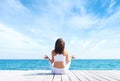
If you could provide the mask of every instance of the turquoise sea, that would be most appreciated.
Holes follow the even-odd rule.
[[[94,59],[81,59],[83,60],[79,59],[75,59],[77,60],[72,60],[70,68],[70,70],[120,70],[120,59],[109,59],[107,60],[103,59],[105,60],[101,59],[96,59],[98,60]],[[22,60],[23,59],[19,60],[12,60],[8,59],[10,60],[0,60],[0,70],[50,70],[49,64],[48,60],[44,60],[40,59],[41,60],[36,59],[32,60],[34,59],[24,60],[26,59]]]

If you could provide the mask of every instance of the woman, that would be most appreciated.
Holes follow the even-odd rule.
[[[57,40],[55,44],[55,48],[51,53],[52,58],[51,59],[46,55],[45,54],[45,59],[48,59],[50,61],[51,69],[52,73],[55,74],[63,74],[67,73],[68,70],[71,62],[71,58],[70,60],[68,53],[64,48],[65,48],[65,43],[62,38],[61,38],[57,39]],[[74,57],[75,56],[70,57],[73,59]]]

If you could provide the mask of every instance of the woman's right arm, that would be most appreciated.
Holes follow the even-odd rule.
[[[52,58],[51,59],[46,55],[45,54],[44,58],[47,59],[52,63],[54,62],[54,52],[52,50],[51,55]]]

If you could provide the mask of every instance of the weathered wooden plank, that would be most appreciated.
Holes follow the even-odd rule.
[[[50,74],[52,75],[45,75],[44,79],[41,81],[49,81],[47,80],[52,81],[53,81],[54,75]]]
[[[76,77],[70,70],[67,75],[68,75],[70,81],[80,81],[78,77]]]
[[[92,73],[96,75],[109,81],[116,81],[116,80],[112,78],[107,76],[108,75],[103,74],[102,71],[92,71]]]
[[[100,81],[110,81],[108,80],[107,80],[96,75],[92,73],[91,73],[90,69],[89,71],[86,71],[86,74],[90,73],[89,74],[90,76],[94,78],[99,80]]]
[[[79,74],[84,75],[82,76],[87,77],[85,78],[90,80],[88,81],[100,81],[98,79],[91,77],[92,76],[88,73],[85,73],[84,69],[83,71],[79,72]]]
[[[55,75],[53,79],[53,81],[63,81],[61,79],[61,75]]]
[[[43,71],[45,70],[41,71],[28,71],[25,75],[24,73],[25,78],[23,79],[26,79],[21,81],[43,81],[44,77],[50,72],[48,71]]]
[[[61,75],[62,77],[62,81],[70,81],[70,80],[67,74],[63,75]]]
[[[82,75],[78,72],[82,72],[80,71],[73,71],[74,75],[77,77],[79,77],[77,78],[81,81],[89,81],[89,79],[87,79]]]
[[[113,75],[114,74],[120,76],[120,70],[114,70],[110,71],[112,70],[108,71],[110,70],[107,71],[111,73],[111,71]]]
[[[113,70],[109,71],[97,71],[100,73],[105,76],[106,76],[115,80],[120,81],[120,75],[113,73],[116,71],[111,71]]]

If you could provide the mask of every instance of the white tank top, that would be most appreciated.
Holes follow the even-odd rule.
[[[54,56],[54,61],[57,62],[65,62],[65,56],[62,54],[56,54],[58,55]]]

